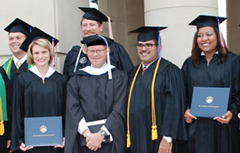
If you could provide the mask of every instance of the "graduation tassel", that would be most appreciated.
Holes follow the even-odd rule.
[[[157,140],[158,138],[157,130],[157,126],[156,125],[152,125],[152,140]]]
[[[0,136],[2,136],[5,132],[4,125],[4,121],[2,119],[0,122]]]
[[[130,135],[130,131],[127,131],[127,147],[128,149],[131,145]]]
[[[4,127],[3,113],[2,105],[2,101],[0,96],[0,135],[1,137],[4,133],[5,132]]]
[[[113,33],[112,29],[111,20],[109,16],[107,16],[108,20],[108,24],[109,32],[109,38],[113,39],[114,41]]]
[[[130,106],[132,92],[136,79],[141,67],[142,67],[142,63],[141,63],[138,68],[133,79],[130,89],[129,94],[128,100],[127,111],[127,147],[128,149],[131,145],[130,134],[130,125],[129,120]]]

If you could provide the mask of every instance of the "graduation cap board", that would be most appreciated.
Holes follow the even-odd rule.
[[[223,21],[227,19],[226,17],[211,16],[207,15],[199,15],[198,17],[194,19],[191,23],[188,24],[190,25],[197,26],[197,29],[208,26],[215,27],[217,27],[218,29],[219,24],[223,22]]]
[[[32,41],[37,39],[42,38],[48,39],[50,43],[52,43],[53,46],[57,46],[55,45],[60,41],[55,38],[44,32],[36,27],[35,26],[32,30],[32,31],[27,37],[20,47],[20,49],[24,50],[22,51],[26,51],[28,50],[28,46],[30,45]]]
[[[107,37],[98,35],[91,35],[93,36],[84,37],[82,41],[80,42],[87,45],[87,47],[90,46],[99,45],[103,45],[108,47],[113,41],[113,40]]]
[[[33,27],[24,21],[18,18],[17,18],[11,22],[4,30],[10,33],[11,32],[20,32],[27,36],[31,31],[32,28]]]
[[[159,27],[161,26],[157,27],[159,26],[143,26],[141,27],[140,27],[136,29],[129,32],[130,33],[138,33],[138,41],[145,41],[154,40],[158,40],[159,36],[159,31],[168,28],[164,26]]]
[[[83,7],[79,7],[79,9],[80,9],[84,12],[86,13],[83,15],[83,18],[87,19],[94,20],[100,23],[105,22],[109,21],[108,20],[108,17],[101,12],[95,8]]]

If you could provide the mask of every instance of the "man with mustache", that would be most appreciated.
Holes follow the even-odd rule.
[[[108,18],[103,13],[98,10],[94,8],[90,8],[80,7],[78,8],[80,9],[85,12],[85,13],[82,18],[81,23],[81,30],[82,36],[83,38],[89,36],[99,34],[97,35],[102,35],[103,26],[103,22],[108,21]],[[82,44],[79,46],[80,45],[73,46],[71,50],[68,53],[66,57],[64,65],[63,74],[69,77],[67,78],[70,78],[77,70],[85,67],[90,65],[90,62],[86,54],[85,48],[84,48]],[[110,55],[111,59],[110,64],[121,70],[125,70],[127,73],[132,67],[133,69],[133,64],[127,52],[122,45],[116,42],[114,42],[109,46],[110,48]]]

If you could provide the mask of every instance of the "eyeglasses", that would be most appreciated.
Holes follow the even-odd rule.
[[[99,54],[103,53],[106,49],[98,49],[96,50],[88,50],[87,52],[90,54],[94,54],[95,53]]]
[[[154,45],[158,45],[157,44],[147,43],[145,44],[137,44],[136,46],[138,50],[140,50],[144,47],[147,49],[151,49]]]

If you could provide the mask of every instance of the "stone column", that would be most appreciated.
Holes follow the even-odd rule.
[[[161,31],[162,43],[163,48],[162,49],[162,56],[167,59],[174,63],[180,67],[181,67],[185,59],[190,56],[194,33],[196,32],[196,26],[188,26],[189,23],[200,14],[218,15],[218,1],[216,0],[207,1],[199,0],[180,0],[182,1],[176,0],[144,0],[145,11],[144,9],[145,17],[145,25],[168,26],[168,29]]]
[[[227,18],[228,16],[227,23],[227,40],[228,48],[231,49],[229,50],[238,54],[240,54],[240,20],[239,16],[240,12],[239,7],[240,9],[240,1],[234,0],[236,1],[232,1],[228,0],[227,2],[226,0],[227,10]]]

